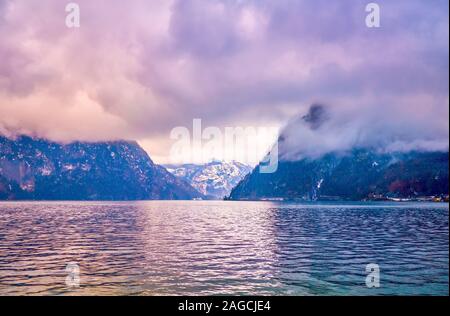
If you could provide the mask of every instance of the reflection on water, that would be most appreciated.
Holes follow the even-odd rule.
[[[389,294],[433,294],[448,295],[448,253],[449,249],[448,204],[382,204],[306,205],[247,202],[209,202],[152,202],[118,203],[42,202],[0,203],[0,294],[5,295],[185,295],[230,294],[267,295],[366,295]],[[365,266],[370,263],[377,263],[381,269],[381,287],[369,289],[365,284],[366,277]],[[66,265],[73,261],[80,267],[80,288],[69,288],[66,284]]]

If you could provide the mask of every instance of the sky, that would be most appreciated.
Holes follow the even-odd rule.
[[[203,128],[211,126],[224,133],[226,127],[262,127],[282,129],[298,115],[306,114],[311,104],[324,103],[333,118],[325,129],[310,130],[291,128],[288,136],[295,152],[299,150],[318,152],[350,147],[358,143],[380,144],[393,150],[448,150],[449,116],[449,9],[447,0],[393,0],[375,1],[380,7],[380,28],[367,28],[365,6],[371,1],[313,0],[128,0],[74,0],[80,6],[80,28],[67,28],[65,8],[69,0],[0,0],[0,133],[9,137],[25,134],[61,142],[79,141],[101,141],[123,139],[137,140],[157,163],[170,163],[174,141],[170,136],[175,127],[185,127],[192,132],[194,119],[201,119]],[[261,133],[258,140],[263,148],[270,148],[274,138]],[[244,146],[233,150],[244,152],[249,148]],[[212,154],[206,159],[221,158]],[[193,157],[187,154],[185,163]]]

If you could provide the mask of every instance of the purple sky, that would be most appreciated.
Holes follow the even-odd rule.
[[[0,134],[26,133],[59,141],[86,140],[137,139],[157,161],[166,162],[171,143],[169,133],[176,126],[191,127],[193,118],[201,118],[205,126],[283,126],[294,114],[306,112],[312,102],[326,103],[335,114],[338,133],[331,129],[325,133],[305,136],[302,142],[312,146],[325,138],[340,138],[332,141],[334,148],[343,142],[347,146],[355,139],[353,133],[368,135],[367,141],[379,142],[381,137],[395,147],[444,149],[448,147],[449,81],[448,0],[396,0],[374,1],[381,6],[381,27],[369,29],[365,24],[367,1],[297,0],[182,0],[178,1],[140,0],[78,0],[81,10],[81,28],[72,30],[65,26],[65,5],[70,1],[52,0],[0,0]]]

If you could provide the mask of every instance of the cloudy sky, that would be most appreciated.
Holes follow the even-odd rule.
[[[77,0],[81,10],[81,28],[66,28],[65,0],[0,0],[0,134],[8,135],[27,134],[65,142],[74,140],[97,141],[120,139],[137,139],[157,162],[167,162],[171,144],[170,131],[177,126],[192,128],[192,120],[199,117],[205,126],[216,126],[221,129],[227,126],[282,126],[298,113],[306,113],[311,103],[326,103],[339,118],[334,124],[341,127],[350,122],[347,129],[339,135],[330,130],[318,137],[305,137],[302,141],[310,147],[326,136],[346,137],[346,146],[355,139],[347,136],[349,130],[372,135],[368,140],[378,142],[376,135],[389,140],[394,147],[444,149],[448,148],[449,81],[448,0],[394,0],[376,1],[381,9],[381,28],[367,28],[365,22],[367,1],[317,0],[133,0]],[[301,131],[291,137],[302,139]]]

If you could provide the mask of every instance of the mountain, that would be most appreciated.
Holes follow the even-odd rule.
[[[358,146],[345,150],[334,150],[314,156],[305,155],[302,149],[315,150],[318,146],[304,146],[300,141],[303,133],[310,135],[321,129],[324,124],[330,119],[330,115],[322,105],[312,105],[307,115],[296,117],[282,132],[278,141],[279,156],[278,169],[273,173],[260,173],[258,167],[241,181],[231,192],[228,199],[237,200],[285,199],[290,200],[337,200],[416,199],[433,196],[448,196],[449,188],[449,152],[422,152],[418,151],[402,152],[388,152],[379,148]],[[319,141],[324,139],[314,137]]]
[[[244,176],[251,172],[252,168],[244,164],[235,161],[231,162],[226,162],[214,161],[209,163],[200,165],[193,164],[173,165],[165,165],[168,171],[191,184],[196,189],[204,195],[214,199],[222,199],[230,194],[231,190],[244,178]]]
[[[77,142],[69,144],[63,144],[22,136],[13,140],[0,136],[0,200],[144,200],[167,199],[191,199],[203,196],[187,183],[171,174],[164,168],[155,164],[141,147],[135,142],[120,141],[97,143],[87,143]]]
[[[379,154],[373,151],[365,149],[356,149],[346,154],[331,153],[317,159],[304,159],[297,161],[280,161],[276,172],[271,174],[259,173],[257,168],[233,189],[229,198],[235,200],[276,198],[310,200],[351,200],[397,198],[411,198],[438,195],[448,195],[449,190],[448,179],[448,153],[434,152],[429,153],[421,152]]]

